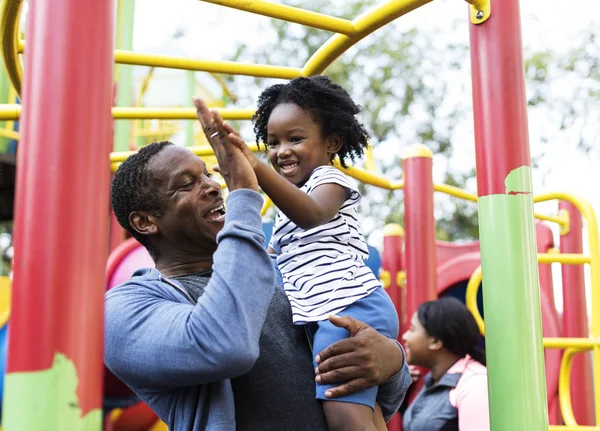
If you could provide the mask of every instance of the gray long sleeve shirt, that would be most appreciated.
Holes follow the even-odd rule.
[[[136,392],[172,430],[236,430],[236,415],[240,421],[238,428],[263,429],[266,420],[276,429],[289,428],[289,424],[297,424],[297,430],[318,423],[318,429],[326,429],[321,409],[314,399],[314,378],[308,341],[300,335],[289,317],[290,307],[278,291],[274,296],[274,267],[265,251],[260,215],[262,200],[259,194],[248,190],[237,190],[228,195],[225,226],[218,236],[218,248],[214,256],[213,271],[200,297],[194,299],[179,281],[167,279],[155,269],[137,271],[129,281],[110,290],[106,296],[106,342],[105,361],[110,370]],[[385,415],[389,417],[397,409],[406,391],[408,373],[405,363],[400,371],[379,389],[380,401]],[[294,395],[293,408],[282,410],[268,405],[274,399],[288,397],[283,393],[291,375],[310,381],[287,392]],[[260,370],[273,369],[272,378],[267,382]],[[270,387],[266,399],[258,399],[257,394],[262,392]]]

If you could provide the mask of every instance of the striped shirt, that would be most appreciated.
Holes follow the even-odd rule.
[[[338,184],[347,189],[350,195],[342,205],[339,211],[329,222],[307,230],[300,229],[283,212],[277,214],[270,245],[278,255],[277,262],[283,278],[284,287],[292,308],[293,322],[298,325],[327,319],[330,314],[335,314],[380,287],[380,283],[373,273],[363,262],[369,256],[368,247],[360,230],[357,218],[357,206],[361,198],[360,193],[351,183],[348,177],[332,166],[321,166],[313,171],[309,179],[301,189],[309,195],[319,185],[331,183]]]

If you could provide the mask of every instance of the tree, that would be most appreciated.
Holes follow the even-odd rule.
[[[545,117],[547,121],[545,132],[540,138],[546,142],[560,132],[568,129],[578,137],[577,144],[578,149],[593,156],[600,156],[600,146],[596,143],[598,134],[598,119],[600,115],[600,47],[597,29],[600,21],[584,29],[569,43],[572,47],[564,56],[550,50],[535,52],[530,49],[526,51],[525,67],[529,93],[529,112]]]
[[[344,54],[325,72],[328,76],[345,87],[363,108],[361,118],[372,133],[372,143],[380,172],[388,178],[401,179],[401,155],[410,144],[423,143],[434,152],[434,177],[437,182],[443,182],[475,192],[472,111],[469,56],[466,37],[456,40],[454,29],[434,33],[402,26],[395,22],[378,30]],[[577,114],[584,110],[592,110],[593,101],[599,98],[599,55],[594,33],[590,30],[587,44],[575,49],[568,59],[557,58],[550,52],[527,52],[526,75],[530,84],[529,106],[544,109],[561,119],[562,127],[569,127],[582,118]],[[239,45],[233,59],[238,61],[299,67],[330,37],[330,33],[272,19],[264,29],[268,42],[257,46]],[[476,204],[436,195],[436,215],[439,238],[452,241],[478,238]],[[362,185],[361,190],[364,196],[361,211],[364,221],[363,226],[367,234],[389,222],[403,222],[402,193],[385,191]],[[572,103],[565,97],[559,110],[549,100],[551,78],[561,73],[581,75],[583,71],[590,81],[589,85],[577,87],[586,96],[580,106]],[[289,0],[285,4],[351,19],[373,6],[374,0],[351,0],[332,2]],[[271,83],[256,79],[248,86],[248,78],[232,78],[234,87],[244,106],[253,106],[259,91]],[[581,65],[582,51],[596,59]],[[590,122],[583,121],[581,134],[594,117],[587,117]],[[582,150],[591,148],[586,139],[581,145]]]

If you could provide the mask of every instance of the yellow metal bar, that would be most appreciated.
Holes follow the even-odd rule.
[[[564,349],[571,348],[576,349],[579,351],[588,350],[592,350],[594,346],[598,344],[598,342],[588,338],[567,338],[545,337],[543,341],[544,348],[553,349]]]
[[[461,189],[457,187],[444,184],[434,184],[434,191],[441,192],[449,195],[455,197],[474,202],[477,202],[477,196]]]
[[[477,294],[482,278],[482,273],[481,266],[478,266],[472,274],[469,280],[466,288],[465,297],[465,302],[467,307],[475,319],[481,334],[485,336],[485,326],[484,321],[478,309],[477,302]]]
[[[566,221],[563,217],[559,216],[541,215],[538,214],[537,218],[540,220],[556,223],[560,226],[565,225]]]
[[[302,70],[298,68],[268,65],[264,65],[215,60],[214,61],[153,54],[142,53],[124,50],[115,50],[115,63],[121,64],[166,68],[193,71],[203,71],[213,73],[218,73],[259,77],[285,79],[292,79],[302,75]],[[21,41],[21,48],[25,49],[25,42]],[[16,46],[14,51],[17,52]]]
[[[0,314],[0,328],[4,327],[8,322],[10,317],[10,308]]]
[[[471,193],[465,191],[457,187],[444,184],[434,184],[434,191],[440,192],[458,198],[474,202],[477,202],[477,196]],[[536,219],[548,221],[555,222],[562,226],[567,222],[563,217],[556,217],[539,214],[535,213]]]
[[[591,326],[591,333],[594,338],[600,337],[600,250],[598,224],[594,210],[590,203],[579,197],[563,192],[555,192],[534,196],[534,202],[543,202],[553,200],[563,200],[573,203],[581,213],[586,221],[588,236],[590,264],[591,306],[592,307]],[[600,421],[600,346],[596,345],[593,350],[593,381],[595,397],[595,417]]]
[[[115,63],[124,64],[155,67],[208,72],[271,78],[292,79],[301,75],[301,69],[288,67],[240,63],[229,61],[212,61],[153,54],[149,54],[120,50],[115,50]]]
[[[154,74],[155,69],[154,67],[150,67],[148,72],[146,76],[144,78],[140,87],[140,89],[136,102],[136,107],[141,107],[143,104],[143,99],[149,87],[150,81],[152,78]]]
[[[339,34],[333,36],[315,52],[305,65],[302,72],[303,76],[310,76],[323,73],[336,59],[348,49],[357,43],[365,37],[376,30],[401,16],[431,1],[432,0],[397,0],[388,2],[364,14],[353,21],[356,33],[350,36]]]
[[[0,104],[0,120],[18,120],[20,116],[21,110],[21,105],[15,104]]]
[[[477,294],[481,284],[482,276],[481,266],[478,266],[472,274],[467,284],[465,295],[465,302],[467,307],[475,319],[481,334],[485,336],[485,323],[478,309],[477,302]],[[538,263],[549,263],[556,262],[570,264],[580,264],[589,262],[589,258],[585,256],[576,254],[558,254],[553,253],[549,254],[538,254]]]
[[[570,391],[571,383],[570,375],[574,354],[580,351],[580,350],[570,348],[565,350],[560,366],[558,390],[560,409],[565,425],[570,426],[578,426],[573,412]]]
[[[353,178],[363,183],[375,186],[389,190],[396,190],[401,189],[405,186],[403,182],[396,182],[394,183],[385,178],[381,176],[363,169],[355,167],[350,167],[343,169],[339,163],[339,159],[334,159],[334,166],[341,170]]]
[[[0,3],[0,28],[3,28],[2,37],[1,48],[7,74],[17,94],[21,95],[22,75],[23,77],[22,65],[18,55],[18,49],[19,19],[23,0],[5,0]]]
[[[112,111],[114,119],[149,119],[196,120],[196,112],[194,108],[158,108],[136,107],[113,107]],[[213,108],[217,111],[227,120],[247,120],[251,118],[255,111],[254,109]],[[18,120],[21,112],[21,105],[15,104],[0,104],[0,120]]]
[[[265,194],[264,198],[264,202],[263,206],[261,210],[261,214],[263,217],[271,206],[272,208],[273,203],[269,196]]]
[[[473,24],[480,24],[488,20],[491,15],[491,0],[466,0],[470,5],[470,19]]]
[[[3,137],[10,139],[19,140],[20,136],[20,134],[19,133],[12,130],[10,130],[2,128],[1,130],[0,128],[0,136]]]
[[[350,21],[294,7],[269,2],[261,0],[244,1],[236,0],[201,0],[205,2],[237,9],[273,18],[304,25],[323,30],[350,35],[355,32],[354,24]]]
[[[159,108],[137,107],[113,107],[112,111],[114,119],[149,119],[196,120],[196,110],[193,108]],[[255,111],[251,109],[213,108],[219,112],[224,119],[233,120],[246,120],[251,118]],[[0,106],[0,116],[2,113]]]
[[[8,135],[7,137],[17,140],[20,139],[20,133],[15,131],[14,130],[15,120],[10,120],[5,123],[5,129]],[[17,94],[15,89],[9,84],[8,99],[8,103],[15,103],[17,99]]]
[[[365,169],[368,171],[372,172],[376,172],[376,166],[374,158],[373,149],[373,147],[369,144],[365,151]]]
[[[544,264],[555,263],[569,264],[574,265],[590,263],[592,257],[581,254],[557,253],[539,253],[538,256],[538,263]]]

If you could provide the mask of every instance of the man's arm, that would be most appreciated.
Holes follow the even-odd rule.
[[[399,411],[401,405],[405,398],[411,383],[410,373],[405,358],[404,351],[398,342],[398,346],[402,349],[402,368],[397,372],[388,378],[384,383],[380,384],[377,396],[377,399],[381,407],[385,421],[389,421],[395,413]]]
[[[274,289],[274,271],[269,257],[265,252],[260,213],[262,198],[258,193],[250,190],[239,190],[231,193],[227,200],[227,217],[225,226],[218,236],[218,248],[214,256],[213,274],[203,294],[196,305],[178,303],[159,296],[150,288],[143,289],[124,286],[108,293],[106,301],[106,345],[105,362],[112,372],[133,388],[168,388],[200,384],[238,376],[250,370],[259,354],[259,338]]]
[[[348,316],[330,316],[330,321],[337,326],[346,328],[350,333],[350,337],[332,344],[317,355],[316,360],[319,366],[315,369],[317,382],[331,384],[340,383],[338,387],[326,392],[326,396],[333,398],[345,395],[379,385],[378,397],[386,422],[399,409],[410,383],[410,376],[403,349],[397,341],[389,339],[364,323]]]

